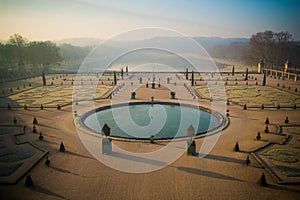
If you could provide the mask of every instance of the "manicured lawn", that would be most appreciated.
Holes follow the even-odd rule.
[[[20,93],[9,96],[10,99],[17,102],[20,105],[35,106],[39,106],[42,104],[45,106],[55,106],[59,104],[63,105],[72,101],[73,93],[73,85],[57,85],[55,86],[42,86]],[[81,88],[75,91],[80,93],[76,95],[79,99],[90,99],[94,97],[99,98],[103,96],[106,92],[112,88],[112,86],[98,85],[98,86],[95,92],[92,87],[84,86],[76,86]]]
[[[247,106],[260,106],[263,104],[266,106],[277,106],[278,102],[282,106],[290,106],[294,104],[294,102],[299,105],[300,101],[300,96],[283,91],[276,88],[267,86],[251,85],[229,85],[224,87],[226,90],[227,99],[232,102],[242,105],[247,104]],[[200,93],[204,98],[210,98],[210,94],[208,88],[203,85],[199,86],[194,86]],[[212,88],[216,94],[224,88],[221,87],[212,87]]]

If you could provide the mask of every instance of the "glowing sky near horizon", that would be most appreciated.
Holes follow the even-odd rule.
[[[18,33],[29,39],[52,40],[74,37],[93,37],[101,39],[106,39],[112,36],[128,30],[145,27],[161,27],[175,30],[189,36],[247,37],[248,39],[254,33],[267,30],[278,31],[289,31],[296,40],[300,40],[299,19],[300,1],[294,0],[214,0],[168,0],[164,1],[156,0],[147,1],[131,0],[118,1],[114,0],[107,1],[85,0],[0,0],[0,39],[7,39],[14,33]]]

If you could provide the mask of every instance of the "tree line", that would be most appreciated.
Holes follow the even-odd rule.
[[[7,66],[16,65],[20,67],[27,64],[31,64],[35,66],[40,65],[46,65],[55,64],[61,61],[62,59],[60,54],[60,50],[58,46],[50,41],[29,41],[25,38],[17,34],[13,34],[5,44],[0,44],[0,65]]]
[[[49,70],[56,66],[60,68],[71,66],[74,68],[79,67],[81,63],[93,47],[79,47],[67,44],[63,44],[59,46],[50,41],[30,41],[18,34],[13,34],[6,43],[0,43],[0,66],[1,72],[9,67],[22,74],[27,71],[33,72],[37,74],[41,72],[41,70]],[[300,43],[294,40],[291,34],[285,31],[277,32],[269,31],[254,33],[248,42],[234,42],[229,45],[217,46],[210,47],[207,49],[212,57],[241,61],[246,65],[256,65],[262,58],[268,67],[274,67],[283,66],[287,60],[291,63],[292,67],[300,67]]]
[[[208,52],[214,57],[222,58],[227,59],[232,59],[236,60],[241,61],[246,65],[256,65],[260,60],[264,61],[266,66],[276,68],[284,65],[286,61],[290,62],[293,68],[300,68],[300,43],[294,40],[292,36],[289,32],[283,31],[279,32],[267,31],[264,32],[259,32],[252,35],[248,43],[244,43],[234,42],[227,46],[216,46],[209,49]]]
[[[87,56],[91,49],[91,47],[78,47],[67,44],[63,44],[58,46],[54,43],[50,41],[29,41],[21,35],[17,34],[12,34],[9,38],[6,43],[0,43],[0,81],[15,80],[19,79],[32,77],[41,75],[42,71],[51,72],[58,68],[60,69],[66,66],[70,65],[78,67],[85,57]]]

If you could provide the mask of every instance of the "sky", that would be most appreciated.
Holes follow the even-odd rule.
[[[111,0],[107,1],[97,0],[0,0],[0,40],[8,39],[11,34],[18,33],[30,40],[56,40],[67,38],[88,37],[92,38],[107,39],[122,32],[145,27],[158,27],[170,29],[180,32],[191,37],[203,36],[212,37],[223,37],[227,38],[236,37],[243,37],[250,38],[252,34],[267,30],[271,30],[275,32],[282,31],[287,31],[291,33],[296,40],[300,40],[300,1],[296,0],[197,0],[118,0]]]

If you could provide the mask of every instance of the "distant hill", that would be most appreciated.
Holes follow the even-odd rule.
[[[59,40],[53,41],[54,42],[57,44],[69,44],[75,46],[83,47],[90,46],[95,46],[101,42],[101,40],[96,38],[86,38],[82,37],[84,38],[67,38]]]
[[[229,45],[234,42],[241,43],[245,43],[249,42],[249,38],[231,38],[211,37],[194,37],[193,39],[205,47],[218,46],[224,46]],[[95,46],[99,44],[102,40],[95,38],[65,38],[65,39],[54,41],[55,43],[60,44],[69,44],[74,46],[78,46],[82,47],[87,46]],[[175,37],[156,37],[158,38],[154,38],[142,40],[138,41],[142,44],[157,43],[173,43],[175,42],[179,44],[182,42],[184,43],[184,39],[183,38]],[[117,42],[113,42],[115,47],[116,46],[123,45],[127,45],[131,43],[131,42],[135,42],[136,43],[137,41],[115,41]]]
[[[231,44],[235,42],[238,43],[247,43],[251,40],[248,38],[230,38],[212,37],[195,37],[194,39],[198,42],[203,46],[205,47],[218,46],[226,46]]]
[[[110,40],[103,43],[101,47],[93,50],[101,41],[100,39],[92,38],[67,38],[56,42],[60,48],[60,50],[64,66],[79,67],[84,60],[91,71],[101,66],[105,66],[109,63],[113,62],[113,66],[117,69],[126,65],[133,66],[138,66],[145,63],[159,63],[163,66],[171,66],[180,69],[180,67],[190,65],[185,60],[181,59],[177,56],[164,51],[147,49],[141,50],[144,47],[162,47],[167,50],[171,50],[184,56],[194,63],[196,65],[202,66],[204,71],[209,64],[206,60],[200,61],[194,58],[195,52],[189,41],[183,37],[155,37],[150,39],[138,40]],[[195,37],[193,39],[205,48],[212,57],[226,59],[241,59],[244,47],[250,40],[246,38],[231,38],[209,37]],[[197,53],[198,56],[207,56],[205,52],[199,55],[202,51]],[[88,60],[85,60],[86,57],[90,52],[94,52],[90,56]],[[131,51],[129,50],[140,48],[140,50],[136,51]],[[119,56],[124,54],[124,52],[130,52],[125,56]]]

